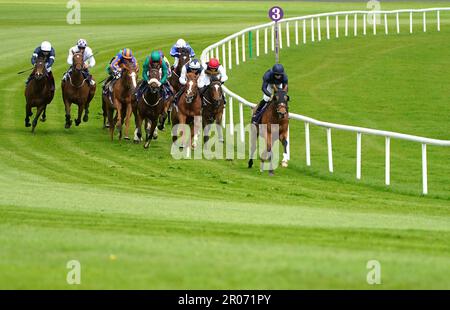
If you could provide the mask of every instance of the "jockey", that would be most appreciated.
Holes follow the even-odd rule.
[[[50,42],[46,41],[43,41],[40,46],[36,47],[32,55],[31,62],[32,65],[34,66],[38,58],[40,57],[44,58],[46,69],[48,73],[52,85],[51,90],[54,91],[55,89],[55,84],[53,75],[51,70],[51,66],[52,66],[55,60],[55,51]],[[32,77],[31,73],[26,83],[28,84]]]
[[[211,82],[211,78],[214,77],[222,83],[222,84],[228,80],[228,76],[226,75],[226,71],[224,67],[220,64],[219,60],[215,58],[211,58],[204,66],[204,70],[200,76],[198,86],[200,90],[200,94],[203,96],[204,93],[210,84]],[[226,105],[225,97],[223,95],[224,103]]]
[[[262,89],[263,93],[263,98],[259,104],[252,118],[252,123],[257,125],[261,119],[262,113],[269,102],[272,99],[273,89],[274,86],[280,89],[287,91],[288,89],[288,77],[285,72],[284,67],[280,64],[275,64],[272,68],[265,72],[263,79]]]
[[[179,79],[179,81],[182,86],[178,92],[175,96],[173,101],[176,105],[178,101],[178,99],[184,91],[185,89],[184,85],[185,86],[187,82],[187,74],[191,72],[194,72],[197,76],[197,77],[201,75],[203,68],[199,60],[197,59],[192,59],[190,62],[183,66]]]
[[[83,53],[83,59],[84,63],[83,67],[83,71],[82,71],[84,78],[88,79],[91,85],[95,85],[95,81],[92,78],[91,74],[89,73],[89,69],[95,66],[96,62],[91,48],[87,46],[87,41],[83,39],[79,39],[76,45],[69,49],[69,53],[67,59],[67,63],[71,66],[73,63],[73,55],[77,53]],[[70,67],[62,79],[66,79],[73,69]]]
[[[141,83],[137,93],[138,98],[142,93],[145,88],[149,80],[149,74],[151,68],[155,68],[159,70],[160,74],[160,82],[163,87],[164,95],[166,101],[171,92],[170,87],[168,84],[168,68],[166,63],[162,57],[160,51],[152,51],[151,55],[147,57],[144,63],[142,76],[144,81],[147,83]]]
[[[133,54],[130,48],[125,48],[119,52],[111,61],[107,68],[107,73],[108,71],[109,76],[105,82],[104,85],[106,85],[113,80],[116,79],[120,78],[121,73],[122,69],[121,66],[124,62],[129,61],[133,62],[139,71],[139,68],[138,63]]]
[[[169,61],[165,55],[164,54],[162,50],[159,50],[160,55],[163,60],[163,62],[165,62],[167,69],[167,78],[170,78],[172,74],[171,65]]]
[[[184,40],[183,39],[179,39],[173,46],[170,51],[170,55],[175,58],[174,61],[173,68],[177,68],[180,55],[180,50],[183,48],[185,48],[189,50],[190,56],[191,58],[195,57],[195,53],[191,46]]]

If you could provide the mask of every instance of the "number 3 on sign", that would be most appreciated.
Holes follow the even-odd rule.
[[[271,20],[276,22],[282,19],[284,14],[284,13],[281,7],[275,6],[269,9],[269,17]]]

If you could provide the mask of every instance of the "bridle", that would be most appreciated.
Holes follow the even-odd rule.
[[[81,53],[76,53],[73,55],[73,59],[72,70],[77,70],[75,71],[81,72],[83,69],[83,54]],[[76,88],[81,88],[84,84],[86,82],[86,78],[84,78],[80,85],[74,85],[72,81],[72,77],[70,73],[69,78],[70,85]],[[81,59],[81,62],[78,60]],[[77,60],[76,62],[74,61]]]
[[[223,95],[221,86],[221,82],[218,80],[214,80],[206,87],[208,87],[207,92],[210,95],[208,99],[206,96],[203,96],[204,101],[207,103],[211,104],[214,108],[218,108],[223,101]],[[214,99],[213,96],[211,96],[212,91],[215,89],[219,95],[218,99]]]

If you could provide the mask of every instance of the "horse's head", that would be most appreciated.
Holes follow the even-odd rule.
[[[186,102],[189,104],[191,104],[196,96],[197,96],[198,91],[197,82],[198,77],[195,73],[191,72],[187,74],[186,93]]]
[[[47,73],[45,66],[45,61],[42,57],[38,57],[40,58],[37,58],[34,68],[33,73],[34,78],[38,80],[42,79]]]
[[[83,68],[83,54],[81,53],[76,53],[73,55],[72,62],[72,66],[74,70],[81,71]]]
[[[223,94],[222,85],[221,81],[214,77],[211,79],[211,83],[209,86],[209,96],[210,98],[217,107],[223,100]]]
[[[285,117],[287,115],[288,111],[288,103],[289,99],[290,99],[285,90],[277,88],[274,88],[273,102],[274,102],[276,106],[276,110],[280,119]]]
[[[161,85],[160,79],[160,75],[159,68],[153,67],[155,68],[151,68],[149,72],[149,79],[148,84],[150,88],[150,90],[153,94],[157,93],[160,89]]]
[[[180,58],[179,56],[178,68],[182,68],[184,65],[190,61],[190,50],[187,48],[180,48],[179,50]]]
[[[137,75],[138,69],[135,63],[131,61],[125,61],[122,65],[122,71],[123,69],[122,76],[122,77],[126,79],[128,82],[130,86],[131,83],[132,88],[136,88],[137,84]]]

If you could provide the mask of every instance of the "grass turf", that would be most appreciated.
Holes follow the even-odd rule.
[[[143,5],[140,1],[92,1],[82,4],[82,25],[67,25],[65,3],[55,1],[18,3],[1,1],[0,38],[9,48],[2,57],[4,63],[0,69],[0,93],[2,100],[0,131],[0,288],[347,288],[373,288],[366,283],[366,261],[378,258],[382,267],[382,285],[375,288],[449,288],[449,208],[448,149],[429,147],[429,197],[420,197],[420,145],[392,140],[392,188],[384,188],[383,139],[363,136],[363,181],[354,180],[355,137],[348,133],[333,133],[335,164],[334,176],[326,172],[325,133],[319,129],[312,128],[313,167],[305,168],[302,124],[291,123],[292,159],[288,170],[277,170],[274,178],[246,168],[245,161],[175,161],[169,155],[170,140],[167,131],[147,151],[130,143],[109,142],[107,134],[101,127],[100,95],[93,100],[90,121],[64,131],[64,109],[59,88],[48,110],[48,121],[38,125],[36,136],[23,127],[24,110],[23,80],[14,73],[29,66],[30,53],[41,40],[50,39],[56,48],[55,78],[60,77],[66,68],[66,52],[80,36],[86,37],[98,55],[93,73],[97,80],[103,79],[106,62],[122,47],[131,46],[141,63],[151,48],[162,48],[166,51],[179,36],[185,36],[199,54],[207,45],[247,26],[265,22],[269,2],[191,2],[153,1]],[[448,139],[448,88],[445,84],[450,15],[442,13],[442,33],[431,30],[425,34],[347,38],[281,50],[282,61],[286,64],[291,82],[292,110],[325,120]],[[229,87],[253,101],[258,99],[261,74],[271,65],[272,57],[267,55],[230,71]],[[288,17],[318,12],[365,8],[357,3],[282,2]],[[78,258],[82,267],[82,285],[70,287],[66,282],[66,262]],[[382,9],[441,6],[446,3],[384,3]]]

